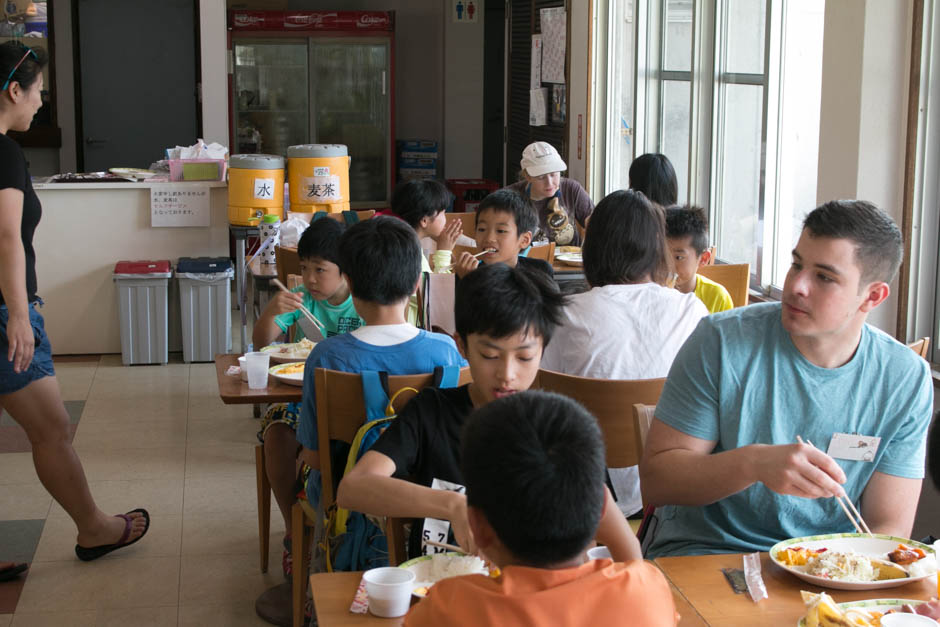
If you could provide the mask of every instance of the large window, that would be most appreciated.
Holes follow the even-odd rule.
[[[711,239],[722,261],[750,264],[754,286],[768,290],[782,284],[802,217],[815,206],[822,56],[823,2],[816,0],[599,0],[595,56],[606,53],[605,111],[595,110],[595,119],[603,121],[604,128],[595,128],[595,181],[606,193],[626,186],[629,166],[635,156],[647,152],[662,152],[672,161],[679,180],[679,202],[705,206],[711,218]]]

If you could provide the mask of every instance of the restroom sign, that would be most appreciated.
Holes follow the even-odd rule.
[[[478,17],[482,0],[453,0],[453,22],[458,23],[477,23]]]

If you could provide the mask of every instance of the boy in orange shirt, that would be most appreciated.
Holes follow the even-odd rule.
[[[677,625],[677,619],[671,591],[665,578],[652,564],[638,560],[618,564],[609,559],[586,560],[585,551],[594,536],[605,506],[605,452],[601,433],[594,418],[578,404],[564,396],[530,390],[492,401],[472,414],[462,435],[461,453],[469,524],[478,550],[502,572],[495,578],[471,575],[438,581],[425,599],[413,607],[404,622],[406,627],[428,627],[440,625],[551,624],[571,626],[629,624],[648,625]]]

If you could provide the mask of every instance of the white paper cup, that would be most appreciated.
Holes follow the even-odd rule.
[[[589,560],[602,559],[613,559],[607,546],[597,546],[592,548],[587,551],[587,556]]]
[[[369,570],[364,573],[363,577],[369,600],[369,612],[380,617],[399,617],[405,615],[410,607],[411,595],[416,576],[414,572],[406,569],[394,567],[383,567]]]
[[[240,377],[242,381],[246,382],[248,381],[247,374],[247,369],[246,360],[245,356],[239,356],[238,358],[239,366],[241,370],[240,373]]]
[[[250,389],[263,389],[267,387],[268,372],[270,355],[263,352],[249,352],[245,356],[248,384]]]

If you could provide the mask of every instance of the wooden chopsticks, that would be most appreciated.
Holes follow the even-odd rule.
[[[312,324],[319,329],[322,334],[326,337],[326,326],[314,316],[305,306],[301,305],[299,309]],[[273,279],[271,282],[284,292],[290,293],[290,290],[282,283],[277,279]]]
[[[495,249],[488,248],[476,254],[472,255],[473,258],[477,258],[483,255],[488,253],[495,252]],[[452,270],[457,264],[451,264],[440,269],[440,270],[445,271]]]
[[[837,496],[835,497],[840,506],[859,534],[866,533],[873,536],[872,532],[848,496],[844,494],[844,503],[843,496]],[[816,448],[810,440],[804,441],[798,434],[797,439],[799,443],[808,445]]]
[[[437,547],[444,548],[448,550],[461,553],[466,553],[461,547],[454,545],[446,543],[442,543],[430,540],[424,540],[424,544]]]

